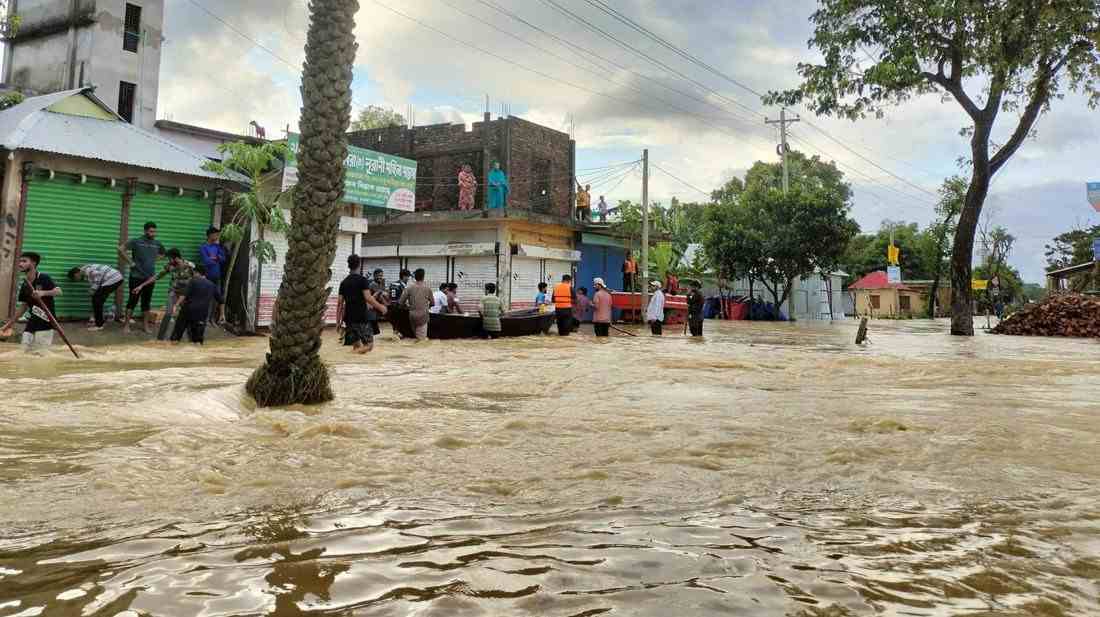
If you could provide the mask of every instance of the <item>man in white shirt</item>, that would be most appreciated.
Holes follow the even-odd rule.
[[[654,336],[661,336],[663,323],[665,319],[665,296],[661,289],[661,283],[655,280],[650,282],[651,291],[652,293],[647,310],[646,319],[651,327],[651,331]]]
[[[88,326],[90,331],[102,331],[105,323],[104,312],[105,301],[121,286],[124,277],[118,270],[108,265],[94,264],[89,264],[72,268],[68,273],[68,278],[73,282],[85,280],[89,283],[89,293],[92,297],[93,315],[93,325]]]
[[[429,312],[435,314],[439,314],[445,312],[448,302],[446,294],[447,284],[444,283],[440,285],[439,289],[433,292],[433,304]]]

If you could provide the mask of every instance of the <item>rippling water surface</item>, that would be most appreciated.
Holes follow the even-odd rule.
[[[225,341],[200,349],[145,345],[89,350],[79,363],[58,352],[38,359],[0,348],[0,615],[281,615],[528,615],[574,617],[596,615],[994,615],[1100,615],[1100,345],[1097,341],[944,336],[942,323],[874,323],[870,347],[855,347],[853,324],[710,324],[705,342],[680,338],[533,338],[508,341],[407,343],[386,336],[366,359],[348,355],[329,333],[324,352],[334,371],[338,400],[317,408],[254,409],[241,386],[267,345],[262,339]]]

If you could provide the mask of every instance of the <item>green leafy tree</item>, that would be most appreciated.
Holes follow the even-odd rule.
[[[1094,261],[1093,248],[1093,240],[1100,237],[1100,224],[1084,229],[1076,229],[1059,235],[1054,238],[1051,244],[1047,244],[1045,248],[1045,255],[1047,263],[1047,272]]]
[[[351,111],[351,84],[357,47],[354,32],[358,0],[312,0],[302,76],[301,146],[298,155],[300,180],[293,194],[292,224],[288,236],[289,249],[285,261],[284,276],[276,302],[276,316],[266,361],[249,379],[246,388],[260,406],[322,403],[333,398],[328,370],[319,357],[326,305],[331,292],[329,287],[330,267],[334,257],[345,174],[344,163],[348,152],[347,135]]]
[[[222,161],[205,163],[204,168],[232,180],[237,180],[242,175],[249,180],[249,191],[234,193],[231,199],[232,214],[230,222],[221,228],[221,239],[230,249],[231,255],[225,275],[223,292],[228,293],[232,286],[236,263],[241,253],[242,243],[253,223],[257,223],[258,235],[248,246],[250,252],[261,264],[276,261],[278,257],[272,244],[264,238],[267,230],[285,234],[288,230],[281,203],[284,194],[276,188],[273,180],[268,177],[274,170],[279,160],[285,160],[289,152],[286,144],[267,142],[256,145],[240,142],[223,143],[218,149],[224,156]],[[239,320],[239,324],[246,332],[254,332],[256,327],[255,309],[246,300],[241,302],[245,309]],[[243,296],[247,297],[247,284],[241,290]]]
[[[360,110],[358,116],[351,122],[350,129],[354,131],[362,131],[374,129],[405,126],[407,123],[406,119],[401,114],[379,106],[371,105]]]
[[[980,216],[993,177],[1011,158],[1031,133],[1039,116],[1068,90],[1086,93],[1093,108],[1100,102],[1100,4],[1093,0],[998,0],[994,2],[966,0],[823,0],[811,19],[816,29],[808,44],[820,52],[823,62],[799,64],[803,84],[795,90],[767,95],[766,103],[792,105],[807,103],[817,114],[842,116],[854,120],[870,115],[882,116],[884,107],[901,103],[919,95],[934,94],[954,100],[966,114],[970,125],[964,132],[970,137],[970,182],[955,234],[952,255],[952,334],[973,335],[971,272],[974,243]],[[991,138],[1003,114],[1012,125],[1005,142],[994,147]]]
[[[709,212],[705,246],[709,258],[722,278],[731,279],[743,276],[762,283],[772,296],[776,306],[781,306],[789,296],[795,279],[819,269],[829,271],[839,264],[846,246],[859,227],[849,218],[851,191],[840,171],[832,164],[794,152],[789,155],[791,171],[791,188],[786,194],[781,190],[782,165],[757,162],[746,175],[745,188],[736,198],[716,205]]]

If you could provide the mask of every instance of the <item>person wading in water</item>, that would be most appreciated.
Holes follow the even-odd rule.
[[[561,336],[569,336],[573,325],[573,309],[575,292],[571,284],[572,276],[567,274],[562,276],[562,282],[555,286],[552,297],[552,301],[555,307],[556,320],[559,334]]]

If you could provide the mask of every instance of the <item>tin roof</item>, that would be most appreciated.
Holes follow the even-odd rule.
[[[877,271],[869,274],[857,281],[849,285],[848,289],[866,289],[870,290],[877,289],[895,289],[913,291],[917,291],[908,287],[902,283],[890,283],[888,279],[888,274],[884,271]]]
[[[96,160],[204,178],[222,178],[216,174],[202,168],[208,159],[183,148],[155,134],[143,130],[125,121],[95,96],[90,87],[29,98],[15,106],[0,112],[0,147],[10,150],[32,150]],[[84,95],[116,119],[110,120],[50,111],[50,107],[67,98]],[[246,181],[241,175],[237,181]]]

